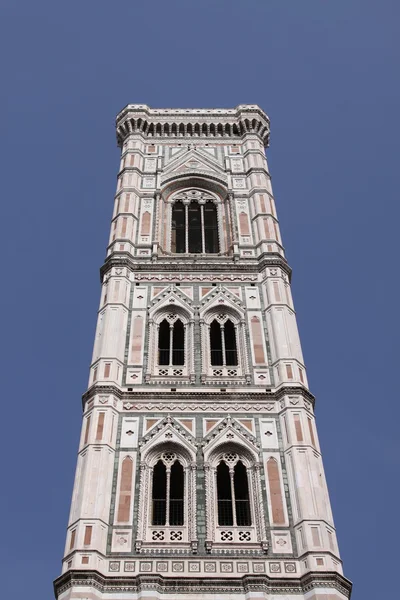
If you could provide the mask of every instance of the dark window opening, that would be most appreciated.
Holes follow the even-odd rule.
[[[201,210],[200,205],[196,202],[192,201],[188,208],[188,233],[189,253],[202,253],[202,238],[201,215]]]
[[[169,365],[170,353],[170,324],[165,318],[161,323],[159,329],[159,365]]]
[[[172,362],[173,365],[184,365],[184,326],[182,322],[178,319],[174,324],[173,329],[173,339]]]
[[[169,525],[178,526],[184,524],[184,470],[181,464],[176,460],[168,473],[164,463],[160,459],[155,466],[153,471],[152,488],[152,525],[161,526]]]
[[[166,521],[166,490],[167,486],[166,467],[160,459],[155,466],[153,471],[152,492],[153,503],[152,512],[152,525],[165,525]]]
[[[226,364],[232,366],[236,366],[238,363],[237,357],[236,340],[234,324],[228,319],[224,325],[224,340],[225,344]]]
[[[210,337],[211,359],[211,366],[218,366],[223,365],[222,338],[221,331],[221,327],[219,323],[215,320],[211,323],[210,330]]]
[[[160,366],[165,365],[184,365],[184,326],[181,320],[178,318],[172,326],[165,318],[161,323],[159,327],[158,352],[158,363]]]
[[[211,323],[210,330],[210,341],[211,363],[212,366],[238,366],[238,361],[235,329],[234,325],[229,318],[222,327],[219,322],[215,320]]]
[[[173,205],[172,214],[172,228],[171,247],[171,251],[175,253],[185,253],[186,241],[185,213],[185,208],[182,202],[178,201]]]
[[[170,495],[169,518],[169,524],[174,526],[183,525],[184,521],[184,471],[182,465],[177,461],[172,465],[170,477]]]
[[[215,205],[211,201],[207,201],[204,207],[204,225],[205,247],[205,253],[219,253],[218,229],[217,218],[217,213]]]
[[[231,474],[228,467],[225,462],[221,462],[217,468],[217,491],[218,513],[218,524],[221,526],[251,526],[251,517],[249,491],[247,472],[246,468],[241,461],[238,461],[233,470],[233,499],[232,496],[232,487]]]
[[[234,492],[235,498],[236,520],[238,526],[250,526],[251,524],[250,504],[249,497],[248,481],[246,469],[242,462],[240,460],[236,465],[234,471]]]
[[[188,206],[185,206],[182,201],[178,200],[172,207],[171,252],[176,253],[219,253],[218,226],[217,209],[212,201],[208,201],[204,204],[200,204],[193,199]]]
[[[229,469],[227,465],[222,461],[217,468],[217,487],[218,509],[218,524],[224,526],[231,526],[234,524],[233,517],[232,496]]]

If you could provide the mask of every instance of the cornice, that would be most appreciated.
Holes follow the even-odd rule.
[[[272,578],[265,574],[255,575],[245,575],[241,577],[222,578],[176,577],[167,578],[158,574],[130,576],[107,577],[97,571],[79,571],[69,570],[54,581],[54,592],[56,598],[65,591],[74,587],[92,587],[102,593],[137,593],[147,589],[159,593],[187,594],[192,593],[212,593],[217,594],[247,593],[253,591],[263,591],[269,594],[297,594],[324,587],[336,589],[350,599],[353,583],[337,572],[310,572],[299,578]]]
[[[121,146],[126,138],[132,134],[139,133],[152,140],[157,139],[174,138],[195,139],[212,137],[217,140],[223,138],[241,138],[249,134],[257,135],[266,147],[269,143],[270,123],[268,116],[258,105],[240,105],[233,109],[152,109],[146,105],[129,104],[119,112],[116,119],[117,144]]]
[[[178,274],[186,273],[191,274],[201,272],[204,276],[204,281],[207,281],[207,274],[214,275],[218,273],[226,273],[240,275],[258,274],[268,267],[279,267],[291,278],[292,271],[286,260],[278,254],[264,253],[257,258],[244,260],[232,258],[228,260],[222,256],[213,256],[209,261],[201,256],[196,259],[194,254],[186,258],[182,255],[171,255],[167,257],[159,256],[154,260],[149,260],[149,256],[141,259],[124,252],[115,252],[107,257],[100,270],[101,283],[105,274],[113,268],[127,268],[132,272],[164,273],[171,275],[172,270]],[[171,276],[165,278],[171,281]]]
[[[104,385],[94,384],[82,395],[82,405],[98,394],[104,395],[109,394],[113,395],[123,402],[131,402],[140,401],[141,403],[151,401],[164,402],[169,403],[173,402],[177,404],[184,402],[188,404],[192,401],[206,403],[233,403],[244,402],[269,403],[283,399],[286,395],[300,395],[305,399],[309,401],[315,406],[315,398],[311,392],[305,388],[301,387],[283,386],[276,390],[267,391],[264,387],[264,389],[241,392],[234,390],[223,392],[218,391],[217,396],[215,389],[206,388],[199,391],[189,390],[185,387],[184,392],[174,392],[158,387],[156,397],[154,390],[143,390],[143,386],[138,390],[126,391],[114,385]],[[214,386],[219,390],[221,386]]]

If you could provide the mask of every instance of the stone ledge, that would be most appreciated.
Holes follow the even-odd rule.
[[[137,593],[147,589],[159,593],[172,593],[178,594],[189,593],[194,594],[215,593],[223,594],[244,593],[259,591],[266,593],[285,594],[304,594],[314,589],[327,588],[335,589],[349,599],[351,595],[352,583],[340,574],[333,572],[310,572],[300,577],[289,579],[271,577],[265,574],[259,575],[245,575],[241,577],[219,578],[212,579],[195,577],[167,577],[157,574],[142,574],[135,576],[127,576],[107,577],[94,570],[92,571],[69,571],[57,578],[54,583],[54,590],[56,599],[62,593],[71,588],[85,586],[94,588],[102,593]]]

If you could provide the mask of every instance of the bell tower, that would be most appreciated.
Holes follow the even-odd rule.
[[[62,571],[55,583],[56,599],[126,600],[212,600],[218,597],[233,600],[344,600],[350,597],[351,584],[343,575],[314,417],[315,399],[309,390],[291,293],[291,269],[285,257],[265,153],[269,138],[269,117],[256,105],[241,105],[234,109],[151,109],[145,105],[128,105],[116,116],[117,142],[122,151],[109,242],[101,274],[102,290],[88,388],[83,397],[83,424]]]

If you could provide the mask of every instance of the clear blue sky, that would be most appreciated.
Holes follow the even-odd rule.
[[[153,107],[233,107],[240,103],[259,103],[272,121],[271,147],[268,153],[276,201],[289,262],[293,268],[293,291],[312,392],[317,396],[317,418],[345,573],[355,583],[353,600],[373,600],[395,596],[398,556],[399,463],[400,458],[398,392],[395,383],[399,369],[398,196],[400,57],[398,0],[231,0],[107,1],[2,0],[0,7],[1,95],[0,99],[2,271],[1,311],[2,435],[0,566],[3,598],[26,600],[41,600],[52,597],[52,580],[59,574],[74,474],[81,415],[81,396],[86,386],[99,297],[99,268],[104,257],[112,209],[119,155],[115,141],[114,116],[126,103],[146,103]]]

